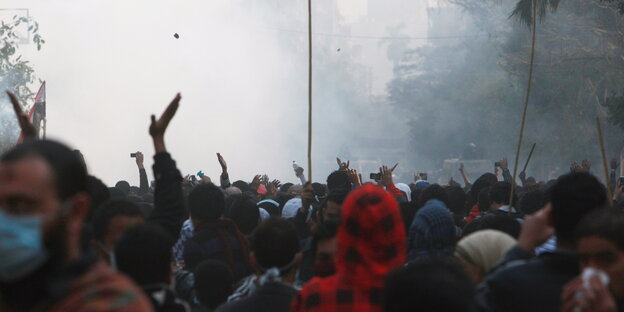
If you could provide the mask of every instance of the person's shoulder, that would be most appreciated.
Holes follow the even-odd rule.
[[[515,260],[508,263],[503,267],[492,273],[486,279],[490,284],[494,284],[498,286],[498,288],[509,288],[511,292],[513,289],[522,288],[523,285],[532,285],[543,279],[548,278],[550,272],[549,271],[544,264],[544,260],[539,257],[526,260]]]
[[[328,291],[332,291],[336,289],[337,275],[333,275],[326,277],[315,277],[302,286],[300,292],[299,290],[299,295],[304,297],[313,294],[317,294]]]
[[[99,262],[91,266],[89,270],[75,281],[69,291],[68,296],[53,308],[52,311],[152,311],[152,309],[148,299],[138,287],[128,278],[121,274],[114,271],[102,262]]]

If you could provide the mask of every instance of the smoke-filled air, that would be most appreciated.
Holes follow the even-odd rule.
[[[380,312],[525,312],[529,311],[624,312],[624,0],[0,0],[0,312],[39,312],[109,311],[114,312],[314,312],[337,311]]]
[[[247,180],[260,173],[285,181],[297,180],[292,171],[292,161],[307,169],[308,95],[308,52],[307,3],[299,1],[212,0],[208,1],[71,1],[4,0],[0,6],[3,23],[13,22],[13,16],[29,16],[28,27],[37,22],[37,34],[45,41],[38,46],[24,25],[18,26],[17,53],[33,70],[22,85],[25,108],[31,106],[41,81],[46,81],[46,134],[83,152],[90,172],[110,184],[123,179],[138,183],[130,153],[152,149],[147,132],[150,114],[159,115],[178,90],[182,95],[180,110],[168,134],[170,149],[175,151],[183,175],[203,172],[214,179],[220,174],[215,153],[220,152],[227,160],[232,178]],[[470,176],[494,170],[494,163],[506,157],[513,167],[527,85],[531,47],[531,28],[516,9],[517,1],[486,1],[468,0],[424,1],[337,0],[312,2],[312,90],[313,106],[312,141],[313,179],[321,181],[336,167],[336,156],[349,161],[366,179],[382,165],[399,164],[394,175],[409,183],[417,172],[427,172],[435,182],[446,183],[451,178],[459,180],[458,164],[465,161]],[[547,6],[538,20],[532,90],[529,99],[519,167],[523,166],[533,143],[537,144],[527,174],[546,181],[568,170],[568,163],[587,158],[598,168],[602,162],[594,118],[602,117],[607,158],[619,158],[622,117],[621,111],[624,76],[624,62],[621,30],[624,26],[617,2],[566,0],[555,9]],[[20,134],[7,98],[1,98],[3,148],[8,149]],[[0,82],[4,90],[15,85],[8,70]]]

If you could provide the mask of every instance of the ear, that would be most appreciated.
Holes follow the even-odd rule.
[[[252,250],[250,253],[249,259],[250,257],[250,264],[253,269],[257,272],[260,272],[255,254]]]
[[[301,252],[298,252],[295,257],[295,262],[293,266],[295,267],[293,268],[299,268],[301,265],[302,259],[303,257]]]
[[[71,206],[68,213],[68,230],[70,237],[80,237],[81,235],[83,225],[86,219],[91,207],[91,201],[87,193],[79,193],[73,197],[71,202]]]
[[[545,204],[547,205],[543,208],[547,210],[547,224],[552,227],[554,227],[554,220],[552,210],[552,203],[548,202],[550,203]]]

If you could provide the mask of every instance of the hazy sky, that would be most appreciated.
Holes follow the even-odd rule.
[[[39,22],[41,35],[47,40],[41,51],[35,51],[34,45],[23,45],[21,51],[32,63],[38,76],[47,81],[49,137],[62,140],[83,152],[91,172],[110,185],[121,179],[126,179],[132,184],[138,184],[136,166],[128,154],[140,150],[146,154],[146,165],[151,167],[153,150],[147,131],[151,112],[159,115],[178,90],[182,95],[181,106],[167,133],[166,142],[184,175],[202,170],[215,180],[220,172],[215,153],[220,152],[227,159],[232,178],[250,180],[255,173],[268,173],[278,179],[295,181],[291,164],[294,159],[303,166],[306,162],[307,106],[305,59],[302,55],[293,56],[282,50],[275,34],[263,26],[272,21],[261,20],[254,11],[239,5],[245,1],[225,0],[153,1],[93,0],[2,0],[1,8],[29,8],[31,16]],[[356,0],[340,0],[339,7],[349,20],[365,13],[366,7]],[[306,29],[306,20],[291,19],[290,26],[297,29]],[[305,13],[306,5],[302,2],[300,7],[294,6],[293,17]],[[330,168],[321,167],[323,176]],[[173,36],[174,32],[181,34],[177,41]],[[289,16],[279,16],[283,21]]]

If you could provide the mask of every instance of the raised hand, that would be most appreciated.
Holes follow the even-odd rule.
[[[220,165],[222,169],[222,172],[226,173],[227,171],[227,164],[226,162],[220,153],[217,153],[217,157]]]
[[[302,174],[303,176],[304,168],[299,166],[298,168],[294,169],[297,177],[300,177]]]
[[[581,277],[575,278],[564,287],[561,298],[561,311],[564,312],[580,311],[589,312],[615,312],[618,310],[614,299],[607,286],[604,285],[598,276],[592,276],[589,281],[589,287],[586,288]]]
[[[139,151],[137,151],[136,154],[135,160],[137,165],[139,169],[144,169],[144,155]]]
[[[580,165],[576,162],[572,162],[570,165],[570,171],[573,172],[578,172],[582,171],[582,169]]]
[[[37,136],[36,129],[33,125],[28,118],[27,114],[23,112],[18,100],[16,96],[10,91],[6,91],[6,92],[10,99],[20,127],[23,135],[24,139],[30,138],[34,138]]]
[[[581,167],[584,172],[589,172],[591,168],[591,163],[588,159],[584,159],[581,163]]]
[[[280,187],[281,185],[281,181],[276,179],[272,181],[271,181],[270,185],[273,185],[276,189]]]
[[[341,161],[341,159],[337,157],[336,159],[339,167],[339,171],[347,171],[349,168],[350,163],[349,159],[346,163]]]
[[[168,126],[170,122],[173,118],[178,108],[181,97],[179,92],[170,103],[157,121],[155,115],[151,115],[151,123],[149,129],[149,134],[152,136],[156,152],[165,152],[166,150],[164,142],[164,135]]]
[[[465,164],[461,163],[460,162],[459,171],[462,173],[466,172],[464,171],[465,169],[464,170],[464,165]]]
[[[381,177],[380,184],[384,186],[386,186],[393,183],[392,174],[392,169],[390,169],[386,166],[382,166],[380,169]],[[392,168],[396,168],[396,164],[395,166]]]
[[[356,169],[349,169],[348,168],[347,173],[352,184],[353,184],[357,187],[361,186],[362,184],[361,178]]]
[[[549,202],[545,207],[531,215],[527,216],[522,226],[522,229],[518,241],[518,246],[531,253],[539,246],[546,242],[554,233],[554,228],[550,225],[552,205]]]
[[[256,175],[253,179],[250,185],[250,188],[255,191],[256,191],[261,183],[262,176],[260,175]]]
[[[507,158],[503,158],[500,162],[500,168],[504,170],[507,169],[508,169],[508,162]]]

